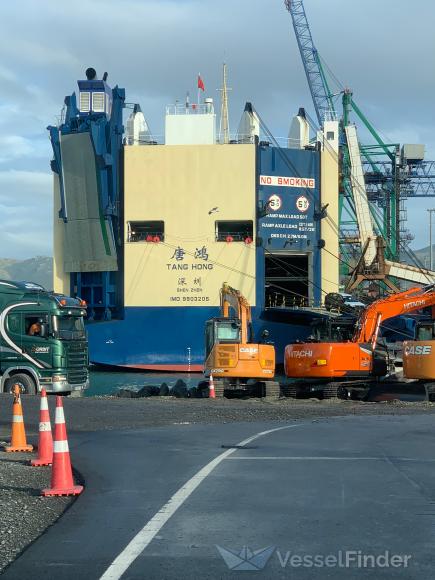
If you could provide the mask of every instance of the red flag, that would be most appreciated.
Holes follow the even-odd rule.
[[[199,73],[198,76],[198,89],[200,89],[204,92],[205,91],[205,87],[202,79]]]

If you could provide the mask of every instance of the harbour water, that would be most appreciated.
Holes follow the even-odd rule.
[[[201,373],[170,373],[109,371],[111,372],[91,369],[90,374],[90,388],[85,392],[85,396],[94,396],[115,395],[121,389],[139,390],[146,385],[160,386],[164,381],[171,389],[179,379],[184,381],[188,388],[196,387],[204,378]],[[372,390],[369,397],[369,401],[373,402],[390,401],[397,399],[410,402],[421,401],[425,400],[424,388],[416,388],[410,385],[405,385],[401,388],[397,390],[381,386]],[[280,382],[289,381],[282,375],[277,375],[276,379]]]
[[[92,396],[113,395],[123,388],[137,390],[146,385],[160,386],[165,381],[170,388],[174,386],[177,380],[181,379],[187,384],[188,388],[195,387],[203,378],[202,373],[175,373],[129,372],[119,371],[121,372],[92,370],[90,372],[90,388],[85,392],[85,396]]]

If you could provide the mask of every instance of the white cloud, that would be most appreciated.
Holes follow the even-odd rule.
[[[245,101],[251,100],[277,138],[287,134],[290,116],[304,105],[313,116],[313,109],[290,18],[282,0],[94,0],[75,0],[73,13],[82,15],[79,21],[71,15],[71,5],[66,2],[47,0],[2,2],[2,19],[0,79],[0,171],[0,190],[0,203],[24,213],[45,207],[48,216],[51,202],[51,178],[49,174],[50,147],[45,126],[55,123],[65,96],[76,90],[76,81],[88,66],[94,66],[100,75],[107,69],[110,83],[126,87],[127,102],[139,101],[154,133],[162,135],[165,105],[184,98],[187,89],[196,97],[196,72],[201,71],[208,95],[218,99],[222,61],[227,60],[230,85],[230,120],[232,132],[236,129]],[[432,30],[435,13],[434,0],[415,0],[413,7],[417,16],[409,26],[409,12],[397,9],[397,0],[367,0],[363,3],[340,0],[305,0],[305,6],[317,47],[337,77],[354,90],[355,100],[373,123],[393,140],[426,142],[428,155],[435,157],[435,120],[432,113],[435,76],[431,74],[435,40]],[[3,236],[1,243],[12,254],[17,244]],[[409,226],[416,229],[418,218],[411,212]],[[5,217],[0,214],[0,226]]]
[[[38,254],[45,255],[50,255],[52,250],[52,176],[48,173],[11,170],[9,171],[0,171],[0,255],[13,258],[27,258]]]
[[[47,196],[52,194],[52,175],[48,172],[37,172],[27,171],[10,170],[6,171],[0,171],[0,196],[6,196],[5,190],[11,188],[16,196],[17,190],[28,193],[30,192],[34,195],[42,195]]]
[[[31,139],[18,135],[0,135],[0,165],[23,157],[40,158],[46,159],[51,155],[48,139],[44,140],[38,139]]]

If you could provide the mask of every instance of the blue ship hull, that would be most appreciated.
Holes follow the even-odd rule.
[[[91,323],[87,325],[92,364],[151,370],[202,372],[204,359],[204,329],[206,320],[219,315],[219,308],[175,307],[153,308],[147,307],[133,307],[125,309],[125,319]],[[263,330],[268,329],[270,334],[269,340],[275,344],[277,364],[283,364],[284,351],[286,344],[296,340],[306,338],[310,332],[310,322],[320,315],[310,311],[295,309],[272,309],[263,311],[253,308],[253,324],[255,340],[259,341]]]

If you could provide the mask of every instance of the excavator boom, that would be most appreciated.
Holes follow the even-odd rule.
[[[418,287],[410,289],[406,291],[390,295],[387,297],[376,301],[367,308],[362,315],[358,323],[358,328],[355,336],[352,342],[363,343],[374,342],[373,346],[375,346],[378,331],[381,323],[391,318],[418,310],[435,304],[435,285],[430,285],[422,288]]]
[[[252,320],[250,304],[244,296],[239,291],[224,283],[220,291],[221,307],[221,312],[223,317],[228,318],[230,315],[230,309],[232,308],[236,317],[240,319],[241,323],[241,339],[242,343],[248,342],[249,326]]]

